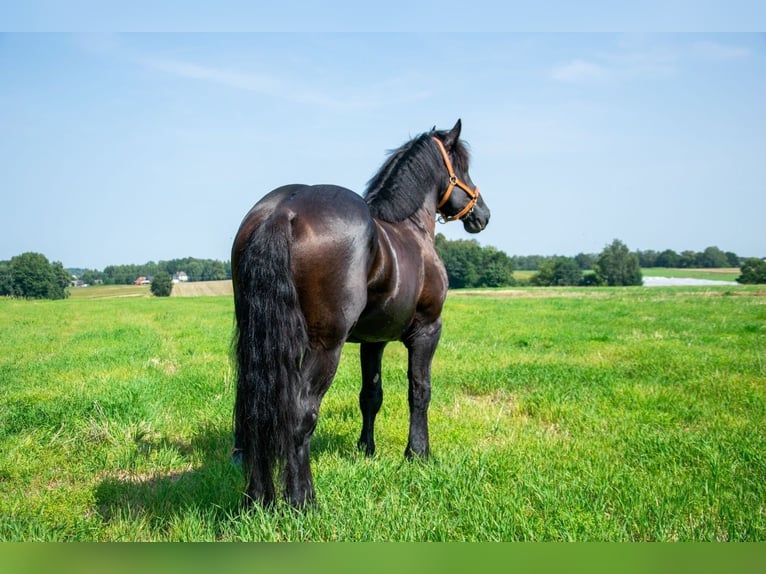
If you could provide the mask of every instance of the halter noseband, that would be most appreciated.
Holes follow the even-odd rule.
[[[470,213],[477,204],[479,196],[479,189],[476,185],[473,190],[463,182],[457,178],[446,150],[439,138],[433,137],[442,155],[446,167],[449,173],[449,183],[446,190],[437,204],[437,210],[440,215],[440,221],[445,222],[461,219]],[[471,198],[465,207],[456,214],[449,216],[443,213],[440,209],[448,200],[454,190],[455,186],[459,187]]]

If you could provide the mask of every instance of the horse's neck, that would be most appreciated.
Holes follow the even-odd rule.
[[[435,238],[435,229],[436,217],[434,208],[429,210],[422,207],[416,213],[414,218],[417,223],[412,222],[421,230],[425,231],[432,244]]]
[[[419,235],[425,235],[432,244],[434,242],[435,234],[435,222],[436,216],[435,201],[435,196],[432,192],[426,195],[424,203],[408,218],[401,223],[410,229],[412,233]]]

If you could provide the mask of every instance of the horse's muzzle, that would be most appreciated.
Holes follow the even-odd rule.
[[[480,212],[478,209],[474,209],[474,211],[462,219],[465,231],[474,234],[481,232],[488,224],[490,217],[490,213],[488,209],[484,209]]]

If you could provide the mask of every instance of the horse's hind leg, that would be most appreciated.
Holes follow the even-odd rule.
[[[294,445],[289,449],[285,471],[286,497],[290,504],[296,507],[302,507],[313,502],[316,498],[310,464],[310,441],[317,424],[320,405],[323,397],[330,385],[337,369],[342,348],[342,342],[332,349],[314,348],[307,351],[301,367],[301,373],[304,386],[298,397],[296,428],[294,435]]]
[[[244,499],[244,503],[247,507],[254,503],[258,503],[264,506],[270,506],[275,500],[275,490],[273,478],[274,470],[273,464],[256,455],[256,458],[249,470],[249,477],[247,491]]]
[[[357,444],[359,449],[363,449],[368,456],[372,456],[375,452],[374,431],[374,422],[382,404],[383,396],[381,376],[381,364],[383,353],[386,343],[361,343],[360,348],[360,353],[362,376],[362,386],[359,397],[359,402],[362,415],[362,427],[360,439]]]

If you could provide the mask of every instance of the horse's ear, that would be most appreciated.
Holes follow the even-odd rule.
[[[458,119],[455,125],[446,136],[444,140],[445,147],[452,147],[459,139],[462,127],[461,120],[462,119]]]

